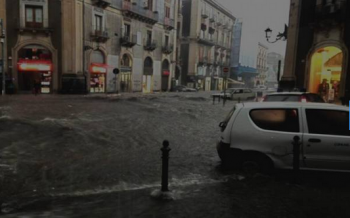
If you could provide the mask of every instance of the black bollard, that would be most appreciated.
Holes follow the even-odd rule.
[[[300,144],[301,146],[300,137],[298,136],[294,136],[293,141],[293,169],[296,183],[297,181],[299,176],[300,160]]]
[[[169,153],[171,149],[169,147],[169,141],[165,140],[163,142],[163,147],[161,148],[162,154],[162,184],[161,191],[163,192],[167,192],[169,191],[168,186],[168,169]]]

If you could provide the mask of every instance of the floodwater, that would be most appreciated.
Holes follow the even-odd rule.
[[[43,198],[86,197],[93,195],[110,194],[123,191],[129,192],[142,191],[149,192],[160,187],[161,169],[161,148],[163,140],[169,140],[170,144],[169,179],[170,187],[180,191],[174,195],[179,197],[181,190],[193,185],[206,186],[223,182],[228,179],[218,171],[220,164],[215,148],[220,132],[218,125],[235,103],[227,102],[225,106],[217,103],[214,106],[209,93],[201,93],[178,93],[143,95],[139,94],[128,94],[121,96],[90,95],[86,96],[50,96],[46,95],[36,96],[28,95],[8,97],[0,101],[0,168],[5,176],[2,181],[3,188],[1,194],[4,203],[3,210],[11,211],[14,203],[18,208],[20,204],[27,205],[20,199],[30,199],[30,201]],[[230,177],[237,178],[237,174]]]

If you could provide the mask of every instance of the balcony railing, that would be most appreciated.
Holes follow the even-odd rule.
[[[205,23],[201,23],[201,30],[206,31],[207,29],[207,25]]]
[[[146,23],[149,23],[153,25],[158,22],[159,18],[158,13],[156,13],[150,10],[144,8],[138,5],[132,4],[132,2],[124,1],[122,3],[122,10],[125,16],[136,19],[142,21]]]
[[[214,34],[215,32],[215,28],[211,26],[209,28],[209,32],[210,34]]]
[[[109,38],[109,34],[107,30],[93,30],[91,33],[91,40],[98,42],[106,42]]]
[[[144,50],[150,51],[154,51],[156,49],[157,45],[156,41],[154,40],[146,40],[144,46]]]
[[[202,35],[202,34],[196,39],[198,39],[198,43],[199,43],[209,46],[214,46],[215,44],[214,40],[211,38],[206,37],[206,35]]]
[[[202,18],[207,19],[209,17],[208,13],[204,10],[202,10],[201,13]]]
[[[207,64],[208,62],[208,57],[202,56],[200,56],[198,62],[199,60],[199,64]]]
[[[164,19],[164,27],[169,30],[175,29],[174,28],[175,25],[174,24],[174,19],[173,19],[166,17]]]
[[[22,28],[17,28],[17,29],[19,32],[19,34],[26,32],[35,33],[33,34],[38,33],[49,35],[53,32],[53,29],[51,28],[39,27],[35,28],[29,27],[20,27]]]
[[[121,46],[128,47],[132,47],[137,44],[137,35],[135,34],[123,34],[120,39]]]
[[[173,52],[174,48],[175,47],[171,44],[167,44],[169,45],[163,45],[162,48],[162,52],[165,54],[171,54]]]
[[[209,20],[212,24],[213,23],[216,21],[216,16],[214,15],[212,15]]]
[[[95,5],[99,7],[105,8],[109,6],[112,2],[112,0],[92,0],[93,5]]]

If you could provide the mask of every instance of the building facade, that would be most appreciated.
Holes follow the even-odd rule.
[[[178,0],[49,0],[8,0],[7,9],[8,15],[19,19],[7,19],[7,24],[12,27],[7,30],[9,36],[7,52],[12,59],[11,72],[15,85],[20,92],[30,91],[36,81],[40,81],[42,93],[54,93],[60,91],[71,91],[76,83],[71,81],[83,81],[83,89],[91,93],[122,92],[140,92],[149,93],[155,91],[166,91],[170,89],[172,78],[175,74],[176,58],[175,52],[177,37],[176,25],[178,17]],[[116,67],[120,70],[119,74],[114,74]]]
[[[240,61],[240,53],[241,45],[242,31],[243,23],[241,19],[237,19],[234,26],[233,38],[231,56],[231,68],[236,67],[239,65]]]
[[[6,53],[5,51],[4,53],[4,57],[2,57],[2,54],[1,49],[3,49],[6,51],[6,41],[5,39],[3,44],[0,43],[0,81],[2,81],[2,76],[4,75],[2,71],[2,64],[4,67],[4,69],[7,69],[7,58]],[[6,29],[6,1],[4,0],[0,0],[0,19],[2,19],[3,29],[7,30]],[[2,90],[2,82],[0,82],[0,90]],[[0,31],[0,38],[2,34]],[[1,47],[4,46],[4,48]]]
[[[219,90],[223,89],[223,78],[224,76],[222,72],[223,67],[229,67],[230,65],[232,42],[233,32],[233,28],[235,21],[235,17],[227,10],[222,6],[213,0],[184,0],[182,13],[184,21],[183,25],[181,53],[182,59],[182,75],[181,82],[186,85],[208,91],[211,90]]]
[[[268,47],[262,44],[263,43],[258,43],[258,52],[256,62],[256,67],[258,75],[257,75],[255,84],[256,86],[261,85],[265,85],[267,74],[266,76],[267,68],[267,55]]]
[[[284,63],[284,58],[281,54],[274,52],[269,52],[267,55],[267,69],[268,67],[267,74],[267,79],[266,79],[268,87],[273,87],[277,86],[278,82],[282,76],[283,75]],[[281,65],[279,70],[279,68],[279,61],[281,61]],[[279,79],[277,79],[278,77],[278,71],[280,71],[279,75]]]
[[[349,98],[350,94],[350,70],[348,64],[350,60],[349,52],[350,46],[350,14],[346,12],[350,10],[350,0],[291,0],[289,29],[284,74],[280,85],[289,90],[294,87],[307,89],[310,92],[319,93],[327,100],[331,101],[339,99],[343,97]]]

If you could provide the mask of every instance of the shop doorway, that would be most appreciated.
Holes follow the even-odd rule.
[[[337,101],[341,97],[339,92],[340,88],[341,79],[343,62],[343,52],[339,48],[332,46],[327,46],[329,47],[324,47],[317,50],[312,54],[311,59],[308,87],[308,91],[311,92],[320,94],[326,102],[330,102]]]
[[[120,91],[123,92],[131,92],[132,88],[132,61],[131,57],[127,54],[124,54],[122,57],[121,61],[121,65],[120,80],[119,78],[120,84]]]
[[[53,68],[52,61],[52,56],[49,50],[42,46],[38,45],[27,45],[18,51],[18,56],[19,58],[17,63],[18,73],[18,79],[19,91],[22,93],[31,93],[37,92],[47,94],[52,92],[52,73]]]
[[[161,90],[165,92],[166,91],[168,90],[169,82],[170,71],[169,68],[169,62],[168,60],[164,60],[162,64],[162,88]]]
[[[101,50],[94,50],[91,55],[90,74],[90,93],[105,93],[106,91],[106,78],[107,70],[108,66],[105,63],[105,57]]]
[[[143,93],[148,93],[152,92],[153,78],[153,62],[151,58],[149,57],[147,57],[144,62],[144,68],[142,84],[143,89]]]

